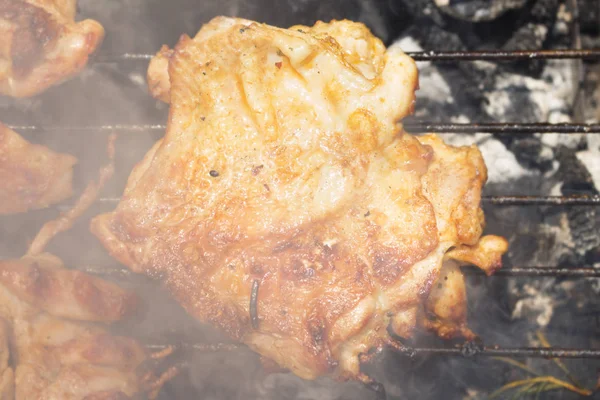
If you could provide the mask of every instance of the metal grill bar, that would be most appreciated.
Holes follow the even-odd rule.
[[[600,205],[600,196],[585,195],[563,196],[508,196],[482,196],[482,201],[484,204],[488,204],[504,206],[522,206],[527,205],[550,206],[573,206],[577,205],[586,206],[596,206]],[[120,201],[120,197],[106,197],[98,199],[98,203],[116,206]]]
[[[582,50],[566,49],[560,50],[532,50],[510,51],[440,51],[410,52],[406,53],[416,61],[473,61],[477,60],[488,61],[513,61],[538,59],[600,59],[600,49],[586,49]],[[95,63],[110,63],[132,61],[149,61],[155,54],[133,53],[124,53],[122,54],[100,54],[95,57]]]
[[[477,60],[488,61],[509,61],[549,59],[600,59],[600,49],[587,49],[581,50],[565,49],[559,50],[531,50],[509,51],[438,51],[416,52],[406,53],[416,61],[473,61]]]
[[[533,267],[515,267],[497,270],[492,277],[553,277],[576,278],[600,278],[600,268],[581,267],[577,268],[562,267],[550,267],[537,266]],[[464,272],[468,274],[479,275],[484,275],[483,271],[476,269],[466,269]]]
[[[469,357],[477,356],[496,357],[502,356],[507,357],[548,358],[584,358],[591,359],[600,358],[600,349],[576,349],[555,347],[551,348],[529,347],[503,348],[496,346],[478,346],[471,343],[467,343],[461,347],[448,348],[430,347],[392,347],[394,352],[412,357],[420,355],[449,355]],[[212,351],[232,351],[245,348],[245,345],[231,344],[201,344],[179,343],[176,347],[186,350],[203,352]],[[167,344],[147,344],[146,347],[153,351],[159,351],[173,345]]]
[[[518,348],[485,347],[479,348],[466,345],[461,348],[419,348],[393,349],[396,352],[410,356],[426,354],[441,355],[460,355],[468,357],[475,356],[508,357],[545,358],[584,358],[591,359],[600,358],[600,350],[592,349],[571,349],[555,347],[551,348],[524,347]]]
[[[541,134],[559,133],[564,134],[600,134],[600,124],[576,124],[520,123],[442,123],[420,122],[404,122],[403,126],[409,133],[425,133],[429,132],[444,133],[486,133],[511,135],[540,133]],[[80,126],[48,126],[26,125],[7,125],[12,129],[18,132],[36,132],[40,131],[53,132],[90,131],[142,132],[159,130],[164,132],[167,127],[162,124],[116,124],[112,125]]]
[[[553,267],[536,266],[532,267],[517,267],[502,269],[495,272],[492,276],[507,277],[553,277],[576,278],[600,278],[600,268],[584,267],[574,268],[562,267]],[[125,268],[113,267],[98,267],[88,266],[80,269],[89,274],[118,279],[123,278],[128,279],[137,276],[144,279],[144,276],[136,274]],[[477,269],[464,269],[466,273],[472,275],[483,275],[483,272]]]
[[[541,133],[582,134],[580,133],[595,134],[600,133],[600,124],[577,124],[563,123],[559,124],[539,123],[452,123],[406,122],[402,125],[409,133],[425,133],[429,132],[444,133],[487,133],[511,135]]]
[[[184,343],[173,346],[172,344],[158,344],[145,344],[144,347],[153,352],[156,352],[167,349],[168,347],[172,347],[181,348],[185,350],[192,350],[200,352],[208,352],[229,351],[233,351],[241,349],[245,347],[245,346],[238,344],[217,343],[213,344],[204,344],[200,343],[188,344]]]
[[[495,205],[514,206],[534,205],[545,206],[564,206],[587,205],[600,205],[600,196],[592,195],[575,195],[571,196],[482,196],[482,202]]]
[[[89,131],[104,131],[127,132],[144,132],[157,130],[164,131],[167,129],[166,125],[158,124],[153,125],[151,124],[116,124],[112,125],[101,125],[79,126],[49,126],[27,125],[8,125],[9,128],[17,132],[56,132]]]

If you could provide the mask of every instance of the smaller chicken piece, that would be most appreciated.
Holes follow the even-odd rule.
[[[136,312],[137,296],[113,283],[77,270],[67,270],[59,258],[43,251],[54,236],[70,228],[76,219],[89,207],[113,172],[115,135],[110,135],[108,143],[109,163],[101,169],[97,180],[90,183],[71,210],[44,225],[31,244],[27,254],[19,259],[0,261],[0,400],[118,400],[134,398],[156,398],[161,387],[177,370],[172,367],[162,374],[155,374],[152,360],[166,356],[170,353],[151,354],[133,338],[116,336],[110,333],[108,326]]]
[[[44,146],[30,143],[8,127],[0,123],[0,215],[14,214],[47,207],[71,197],[72,191],[73,167],[78,160],[73,156],[55,152]]]
[[[78,73],[86,66],[89,57],[100,45],[104,37],[104,29],[97,21],[87,20],[76,23],[75,20],[77,0],[0,0],[0,63],[0,94],[15,97],[29,97],[39,94],[51,86],[61,83]]]
[[[0,345],[7,336],[11,338],[10,348],[13,367],[8,367],[7,346],[0,347],[0,398],[33,399],[89,400],[128,399],[142,394],[153,398],[156,394],[154,383],[159,380],[148,367],[151,356],[141,344],[131,338],[115,336],[109,332],[107,325],[134,313],[137,302],[136,296],[114,284],[79,271],[66,269],[58,257],[45,253],[35,256],[26,256],[20,259],[0,261],[0,316],[8,328],[0,334]],[[9,397],[12,390],[11,378],[14,369],[14,397]]]

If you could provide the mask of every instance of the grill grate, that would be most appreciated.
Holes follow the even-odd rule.
[[[530,267],[516,267],[500,269],[489,277],[549,277],[572,278],[600,278],[600,268],[586,267],[555,267],[534,266]],[[85,272],[94,275],[102,275],[106,277],[119,278],[130,278],[136,275],[128,269],[110,266],[100,267],[88,266],[80,269]],[[466,268],[464,272],[469,275],[483,276],[484,274],[480,269],[470,269]]]
[[[600,206],[600,196],[586,195],[556,196],[524,196],[501,195],[497,196],[482,196],[482,202],[489,204],[501,206],[523,206],[527,205],[532,206],[574,206],[578,205],[585,206]],[[121,199],[117,197],[104,197],[97,200],[100,203],[112,206],[116,206]],[[58,207],[62,209],[66,207],[62,206]]]
[[[420,122],[408,122],[403,125],[409,132],[416,133],[428,132],[449,133],[489,133],[501,135],[542,134],[558,133],[563,134],[600,134],[600,124],[501,123],[473,123],[467,124]],[[578,349],[555,347],[522,347],[508,348],[482,346],[470,342],[458,347],[394,347],[394,351],[410,357],[423,354],[472,357],[473,356],[600,359],[600,349]],[[600,49],[579,50],[567,49],[563,50],[520,51],[497,51],[449,52],[435,51],[408,53],[416,61],[454,62],[459,61],[509,61],[551,59],[591,59],[600,60]],[[498,206],[600,206],[600,196],[587,195],[567,196],[519,196],[506,195],[482,197],[482,202]],[[497,271],[494,276],[506,277],[600,278],[600,268],[586,267],[557,267],[534,266],[532,267],[514,267]],[[45,131],[105,131],[132,132],[165,131],[166,125],[116,125],[80,126],[56,126],[14,125],[10,127],[16,131],[40,132]],[[98,55],[95,59],[95,63],[116,63],[142,61],[149,61],[153,54],[125,53],[116,55]],[[230,351],[245,347],[241,344],[201,344],[179,343],[177,347],[197,352]],[[107,277],[132,279],[135,275],[131,271],[113,266],[105,268],[93,267],[81,268],[86,272]],[[100,198],[97,202],[114,207],[120,198]],[[162,350],[173,344],[156,344],[148,343],[147,347],[152,350]],[[480,271],[465,269],[466,274],[482,275]]]
[[[407,122],[402,125],[409,133],[416,133],[435,132],[440,134],[449,133],[488,133],[509,135],[524,134],[531,134],[535,133],[546,134],[558,133],[563,134],[596,134],[600,133],[600,124],[574,124],[518,123],[468,123],[464,124],[456,123]],[[43,131],[52,132],[59,131],[63,132],[76,131],[112,131],[127,132],[162,131],[166,130],[166,125],[157,124],[153,125],[137,124],[116,124],[114,125],[79,126],[66,125],[68,126],[48,126],[24,125],[8,125],[11,129],[20,131],[37,132]]]
[[[405,53],[417,61],[445,61],[449,62],[462,61],[508,61],[554,59],[600,59],[600,49],[588,49],[584,50],[568,49],[562,49],[560,50],[531,50],[509,51],[441,51],[409,52]],[[109,63],[129,61],[149,61],[155,54],[135,53],[124,53],[122,54],[111,54],[99,55],[95,57],[96,62]]]
[[[460,346],[447,348],[439,347],[393,347],[394,352],[410,357],[427,354],[438,355],[446,355],[470,357],[478,356],[491,357],[515,357],[538,358],[555,358],[588,359],[600,358],[600,350],[588,349],[575,349],[554,347],[550,348],[534,347],[504,348],[497,346],[480,346],[470,342]],[[217,344],[189,343],[181,343],[176,346],[178,349],[195,351],[200,352],[222,352],[239,350],[246,347],[242,345],[221,343]],[[172,344],[150,343],[146,343],[145,346],[152,351],[161,351],[173,346]]]

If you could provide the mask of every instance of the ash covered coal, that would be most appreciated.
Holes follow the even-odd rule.
[[[420,120],[464,123],[471,122],[575,122],[598,123],[598,66],[571,60],[556,60],[533,65],[474,62],[449,64],[419,63],[421,90],[417,93],[416,118]],[[600,330],[597,317],[600,309],[598,280],[523,279],[496,279],[486,282],[473,279],[469,288],[472,323],[486,344],[540,346],[535,330],[544,330],[554,345],[588,348],[598,344],[594,339]],[[555,2],[529,2],[527,7],[511,2],[443,1],[435,1],[439,8],[420,13],[418,18],[429,22],[409,27],[395,44],[406,51],[438,50],[515,49],[562,48],[570,46],[572,14],[568,8]],[[560,135],[550,134],[495,136],[483,133],[474,135],[447,134],[443,137],[452,144],[477,144],[484,156],[489,170],[489,180],[484,194],[558,195],[598,194],[600,149],[598,135]],[[511,241],[507,266],[600,266],[600,215],[594,207],[549,208],[545,207],[487,207],[485,212],[489,230],[503,234]],[[490,364],[475,373],[461,360],[444,359],[435,361],[441,382],[454,382],[440,385],[470,398],[481,398],[486,390],[509,380],[507,375],[496,381],[493,375],[512,373]],[[584,381],[593,382],[599,363],[595,361],[573,361],[567,363]],[[544,373],[555,374],[545,361],[529,361],[528,365]],[[597,4],[580,2],[580,14],[596,10]],[[426,380],[411,372],[417,389],[427,384]],[[436,388],[426,399],[444,395],[443,389]],[[482,3],[496,4],[482,13]],[[593,30],[587,29],[583,34],[593,38]],[[516,20],[507,24],[502,23],[507,16]],[[468,374],[475,374],[478,378],[470,379]],[[424,365],[432,369],[429,359]],[[423,393],[415,389],[411,395]],[[563,392],[555,398],[565,398]]]
[[[523,7],[527,4],[527,0],[494,0],[490,1],[478,0],[435,0],[436,5],[438,5],[442,11],[452,16],[475,22],[494,20],[508,11],[517,10]]]

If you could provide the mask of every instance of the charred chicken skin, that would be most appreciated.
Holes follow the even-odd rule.
[[[41,145],[32,144],[0,122],[0,215],[12,214],[43,208],[69,198],[72,194],[72,187],[73,167],[77,160],[73,156],[55,152]]]
[[[87,63],[89,55],[93,53],[103,40],[105,30],[97,21],[85,20],[77,23],[74,21],[76,12],[76,0],[0,0],[0,94],[15,97],[28,97],[41,93],[49,87],[68,79],[82,70]]]
[[[116,211],[96,217],[90,227],[112,255],[134,271],[160,279],[190,314],[219,328],[281,366],[308,380],[321,376],[365,379],[358,368],[361,353],[394,343],[387,330],[407,338],[419,325],[446,336],[472,336],[466,325],[466,299],[461,271],[451,269],[456,262],[473,262],[490,273],[499,266],[507,245],[503,238],[482,235],[484,219],[479,203],[487,169],[476,147],[450,147],[434,135],[416,138],[403,132],[397,121],[412,111],[418,71],[412,59],[398,50],[388,49],[361,24],[342,21],[281,29],[245,20],[220,17],[205,25],[193,39],[184,35],[173,49],[164,47],[150,63],[148,78],[151,93],[171,105],[166,134],[134,169]],[[429,296],[434,283],[444,283],[443,271],[453,274],[446,289]]]

